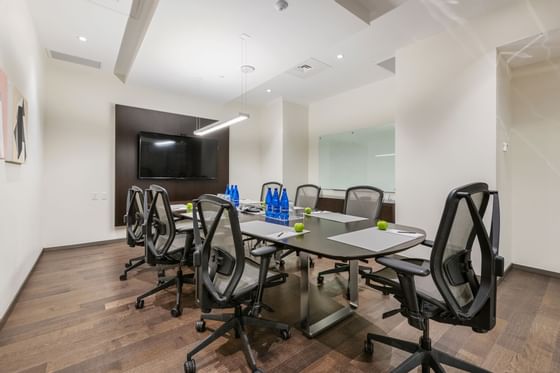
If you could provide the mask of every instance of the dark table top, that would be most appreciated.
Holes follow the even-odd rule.
[[[301,221],[310,232],[300,235],[283,239],[274,240],[269,237],[258,237],[270,242],[283,245],[287,247],[324,257],[340,260],[351,260],[372,258],[380,256],[384,256],[400,252],[420,244],[425,240],[425,231],[417,228],[393,224],[388,225],[392,228],[420,233],[421,235],[417,237],[411,237],[409,241],[393,246],[381,251],[375,252],[358,247],[327,239],[332,236],[368,228],[376,225],[373,220],[366,220],[349,223],[342,223],[316,217],[312,216],[305,216]],[[240,213],[239,218],[240,222],[244,222],[256,220],[265,220],[264,216]]]

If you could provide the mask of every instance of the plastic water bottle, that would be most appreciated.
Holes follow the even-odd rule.
[[[274,218],[278,218],[280,213],[280,200],[279,195],[278,188],[274,188],[274,193],[272,199],[272,217]]]
[[[238,187],[239,186],[235,185],[233,187],[232,199],[235,207],[239,207],[239,200],[240,200]]]
[[[272,200],[273,196],[271,188],[269,187],[266,194],[265,203],[265,216],[270,217],[272,216],[273,208],[272,204]]]
[[[227,200],[231,200],[231,189],[229,184],[227,184],[226,189],[224,195],[225,193],[225,199]]]
[[[283,188],[282,193],[280,200],[280,216],[281,220],[288,220],[289,218],[289,199],[287,193],[286,188]]]

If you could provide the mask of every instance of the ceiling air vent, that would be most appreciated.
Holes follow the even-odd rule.
[[[302,63],[287,71],[288,74],[295,76],[299,78],[306,79],[312,76],[314,76],[327,69],[331,67],[330,66],[314,58],[310,58]]]
[[[311,66],[307,64],[303,64],[299,66],[297,66],[297,69],[303,72],[307,72],[307,71],[312,69],[312,66]]]
[[[80,57],[59,52],[52,50],[47,50],[47,54],[53,59],[59,60],[72,63],[99,69],[101,68],[101,62]]]

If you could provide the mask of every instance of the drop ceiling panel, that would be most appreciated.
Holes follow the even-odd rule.
[[[155,84],[171,91],[197,95],[220,101],[228,101],[240,95],[241,75],[239,68],[242,63],[240,34],[244,33],[251,36],[247,41],[247,63],[256,67],[256,71],[248,76],[248,87],[252,88],[280,74],[328,46],[343,40],[367,26],[332,1],[319,0],[291,1],[288,9],[282,12],[276,11],[273,0],[217,0],[193,1],[165,0],[160,3],[130,76],[131,81]]]
[[[79,57],[102,62],[101,67],[103,71],[111,72],[114,65],[130,9],[133,0],[29,0],[30,8],[40,42],[44,48]],[[77,36],[84,36],[89,40],[85,43],[80,42]]]

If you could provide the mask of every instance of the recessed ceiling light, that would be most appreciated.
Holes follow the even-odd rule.
[[[344,55],[343,54],[339,54],[335,57],[337,57],[338,60],[339,58],[339,60],[344,58]]]
[[[250,65],[242,65],[240,68],[241,72],[245,74],[248,74],[254,72],[256,70],[254,66]]]
[[[447,0],[447,3],[451,5],[457,5],[461,2],[458,0]]]
[[[87,37],[83,36],[79,36],[77,37],[80,42],[87,42],[88,38],[87,40]]]
[[[270,89],[266,89],[266,90],[267,93],[271,93],[273,91]]]

